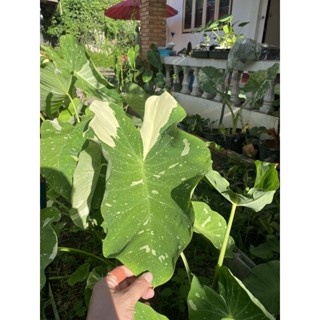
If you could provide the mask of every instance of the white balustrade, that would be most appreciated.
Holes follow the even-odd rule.
[[[223,71],[224,72],[226,65],[226,60],[220,59],[203,59],[193,58],[188,56],[184,57],[176,56],[167,56],[161,58],[166,68],[166,86],[172,88],[172,91],[217,102],[222,103],[222,96],[218,93],[215,95],[210,94],[201,90],[201,84],[199,80],[199,73],[202,67],[212,66]],[[244,72],[249,74],[256,71],[269,68],[275,63],[279,64],[279,61],[256,61],[246,65],[246,70],[234,70],[232,74],[230,85],[230,99],[235,107],[241,105],[241,100],[239,95],[244,83],[241,80],[242,73]],[[275,98],[274,89],[275,82],[267,92],[263,100],[262,106],[259,110],[254,109],[255,112],[260,112],[266,114],[270,114],[274,111],[273,104]],[[223,92],[226,87],[226,83],[222,83],[218,89],[219,91]],[[247,105],[245,109],[249,110],[255,107]],[[190,72],[193,72],[193,81],[191,82]],[[182,80],[181,82],[179,72],[182,72]],[[248,98],[252,93],[247,93]],[[181,89],[179,92],[179,86],[180,85]],[[174,75],[172,80],[172,74]]]

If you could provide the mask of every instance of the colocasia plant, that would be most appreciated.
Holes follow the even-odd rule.
[[[41,290],[47,282],[46,269],[61,251],[75,252],[91,257],[100,266],[91,268],[87,263],[78,273],[86,275],[89,290],[102,275],[101,266],[107,269],[118,263],[124,264],[136,274],[149,270],[154,274],[153,286],[158,287],[169,281],[173,276],[178,258],[182,257],[190,282],[190,288],[187,301],[190,319],[274,319],[273,315],[259,302],[245,286],[224,264],[226,254],[232,252],[234,242],[230,234],[237,207],[242,206],[258,211],[271,202],[279,186],[278,175],[274,165],[256,161],[256,177],[254,186],[245,190],[240,194],[231,190],[229,182],[213,169],[211,155],[206,143],[200,139],[180,129],[178,125],[186,116],[185,111],[168,92],[149,97],[146,101],[141,126],[136,126],[123,107],[116,88],[105,86],[88,59],[83,59],[84,51],[80,48],[72,52],[72,59],[67,61],[72,72],[59,72],[59,56],[52,55],[50,62],[42,67],[41,83],[44,108],[52,117],[42,118],[41,131],[41,174],[46,180],[48,188],[56,196],[48,207],[41,210]],[[207,238],[220,253],[211,286],[202,285],[190,269],[184,251],[190,243],[195,232]],[[101,235],[101,255],[60,246],[56,225],[61,219],[59,207],[62,201],[68,210],[69,218],[83,233],[91,231]],[[204,202],[191,200],[192,194],[199,182],[204,179],[232,205],[228,222]],[[135,319],[168,319],[148,305],[138,302],[135,311]],[[82,108],[69,107],[73,100],[71,86],[67,88],[67,83],[72,84],[87,96]],[[60,108],[54,103],[55,93],[54,87],[62,84],[60,94]],[[61,117],[61,113],[67,109],[70,113],[70,122]],[[56,75],[49,83],[49,72]],[[90,289],[86,294],[86,302],[90,295]],[[89,80],[85,78],[90,73]]]

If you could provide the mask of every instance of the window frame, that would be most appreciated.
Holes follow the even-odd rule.
[[[203,0],[203,6],[202,19],[201,26],[199,27],[194,27],[195,23],[196,5],[196,1],[198,0],[190,0],[192,1],[191,22],[191,28],[184,28],[185,24],[186,6],[186,0],[184,0],[183,3],[182,27],[182,33],[191,33],[195,31],[197,31],[202,28],[206,25],[207,4],[207,0]],[[215,0],[215,2],[214,21],[219,19],[220,5],[220,0]],[[229,0],[230,2],[229,7],[228,14],[231,14],[232,10],[233,0]]]

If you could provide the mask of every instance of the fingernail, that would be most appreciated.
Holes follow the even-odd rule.
[[[147,272],[143,274],[144,279],[151,283],[153,278],[153,276],[151,272]]]

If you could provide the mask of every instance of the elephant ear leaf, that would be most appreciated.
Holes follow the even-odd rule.
[[[275,164],[264,162],[257,160],[255,161],[256,171],[256,176],[255,183],[253,187],[241,193],[237,193],[232,190],[228,181],[215,170],[211,170],[206,174],[206,178],[209,184],[210,184],[227,200],[231,203],[241,206],[250,208],[256,212],[262,210],[264,206],[271,203],[274,195],[279,186],[279,179]]]
[[[207,286],[202,286],[196,276],[194,276],[192,281],[191,288],[188,295],[189,320],[207,319],[216,320],[227,319],[248,320],[246,319],[259,320],[276,320],[265,308],[247,289],[240,280],[233,276],[227,267],[222,266],[219,272],[219,293]]]
[[[54,259],[56,257],[58,249],[58,239],[56,233],[53,228],[52,225],[53,222],[58,222],[61,216],[60,212],[55,207],[46,208],[41,210],[40,223],[40,236],[41,240],[40,247],[40,288],[42,289],[46,282],[45,269]]]
[[[54,191],[65,198],[69,202],[71,202],[71,195],[73,174],[78,162],[78,156],[85,142],[85,138],[83,137],[83,133],[88,122],[91,118],[90,116],[86,116],[77,126],[73,126],[69,123],[58,122],[58,119],[44,121],[41,126],[40,164],[41,168],[40,172],[46,179]]]
[[[145,107],[144,121],[141,128],[136,128],[120,106],[111,103],[94,101],[90,107],[95,115],[89,125],[94,131],[108,155],[110,175],[106,184],[107,193],[101,207],[101,211],[104,221],[103,226],[107,235],[103,242],[103,252],[106,257],[115,257],[130,268],[136,275],[148,269],[154,276],[153,285],[157,286],[169,280],[173,275],[177,258],[191,240],[194,217],[191,199],[191,194],[197,184],[211,167],[211,156],[209,150],[203,141],[177,128],[177,124],[187,115],[183,109],[170,94],[166,92],[159,96],[151,96],[147,101]]]
[[[198,201],[192,201],[193,206],[195,215],[194,230],[197,233],[201,234],[209,240],[213,244],[216,249],[221,250],[225,233],[227,228],[227,224],[224,218],[218,213],[210,208],[206,203]],[[229,237],[227,249],[227,257],[232,257],[233,256],[232,252],[235,244],[233,238]]]

